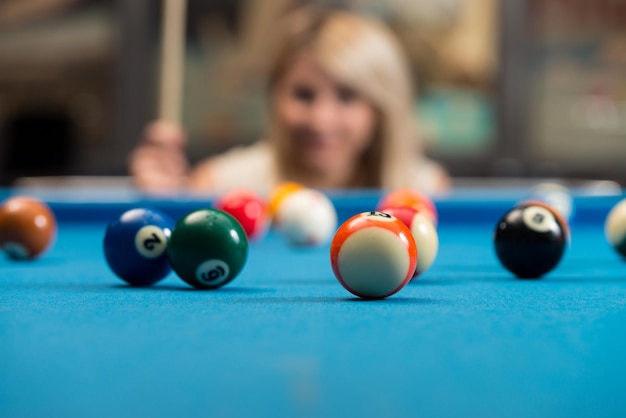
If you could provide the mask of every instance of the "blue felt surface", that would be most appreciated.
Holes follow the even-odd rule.
[[[353,298],[333,279],[326,247],[314,250],[292,249],[275,236],[252,245],[248,265],[241,276],[225,288],[215,291],[194,291],[172,275],[153,288],[127,288],[107,270],[101,251],[104,223],[62,223],[57,244],[44,258],[29,264],[0,260],[0,417],[142,417],[195,416],[340,417],[347,416],[424,417],[626,417],[626,266],[605,243],[600,223],[574,224],[572,245],[559,268],[540,281],[517,281],[499,266],[493,254],[490,222],[467,224],[442,222],[440,230],[441,248],[435,265],[425,276],[395,296],[383,301],[361,301]]]

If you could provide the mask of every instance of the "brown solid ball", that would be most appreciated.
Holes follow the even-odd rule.
[[[57,223],[53,213],[46,204],[34,198],[18,196],[7,199],[0,207],[0,246],[12,259],[33,259],[50,247],[56,238],[57,228]]]

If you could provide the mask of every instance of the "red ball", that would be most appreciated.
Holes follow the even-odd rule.
[[[438,213],[434,202],[426,195],[416,190],[410,189],[398,189],[387,194],[380,200],[377,206],[377,211],[381,211],[383,212],[387,209],[397,207],[408,207],[413,208],[421,213],[425,216],[436,226],[438,221]]]
[[[269,218],[267,204],[260,196],[253,192],[248,190],[234,190],[223,195],[215,204],[215,208],[228,213],[234,217],[242,226],[249,240],[253,240],[261,238],[267,231],[269,224]]]
[[[359,214],[349,219],[338,229],[332,242],[330,251],[331,263],[335,276],[344,288],[355,295],[367,299],[381,299],[394,294],[399,291],[409,282],[415,271],[417,261],[418,251],[410,230],[398,219],[385,213],[371,211]]]

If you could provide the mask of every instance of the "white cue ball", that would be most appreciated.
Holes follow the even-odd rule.
[[[297,246],[315,246],[325,244],[330,240],[337,228],[337,213],[335,207],[327,196],[317,190],[309,189],[302,189],[294,192],[285,197],[277,210],[275,217],[275,225],[279,233],[287,238],[290,244]]]

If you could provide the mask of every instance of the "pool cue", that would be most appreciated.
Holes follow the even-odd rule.
[[[176,124],[180,124],[181,120],[183,73],[185,54],[186,10],[187,0],[163,0],[163,7],[161,55],[159,102],[158,118]]]

